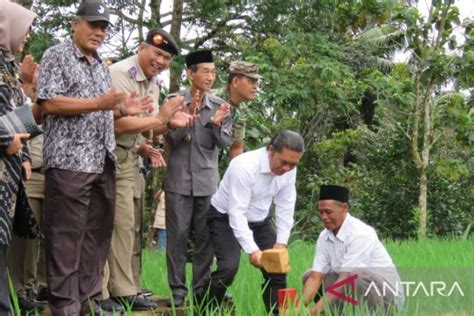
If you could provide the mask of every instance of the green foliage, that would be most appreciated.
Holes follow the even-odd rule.
[[[183,26],[197,35],[195,39],[180,38],[183,53],[191,49],[210,48],[214,50],[219,74],[216,88],[225,86],[227,65],[233,60],[240,59],[257,63],[264,78],[260,85],[261,95],[249,105],[246,150],[262,147],[277,130],[288,129],[299,131],[305,139],[307,150],[298,169],[296,225],[293,230],[295,239],[314,239],[322,227],[315,211],[315,205],[320,185],[324,183],[346,184],[352,191],[351,211],[376,227],[382,236],[403,239],[417,237],[418,173],[410,151],[413,116],[417,93],[431,92],[433,133],[429,136],[431,155],[426,171],[429,176],[428,197],[430,235],[463,234],[472,221],[472,209],[474,192],[472,147],[474,139],[473,115],[474,59],[474,25],[471,20],[461,21],[457,7],[443,2],[434,7],[429,20],[404,1],[332,1],[270,0],[264,1],[195,0],[183,2]],[[40,16],[28,48],[38,60],[46,47],[68,34],[70,19],[79,1],[48,1],[34,4],[34,9]],[[114,24],[109,42],[116,42],[116,36],[121,35],[120,44],[109,49],[110,53],[124,57],[130,55],[141,39],[142,34],[132,36],[146,27],[159,25],[167,22],[150,20],[149,16],[138,17],[141,9],[139,1],[110,1],[107,3],[122,17]],[[153,210],[151,196],[159,184],[160,174],[148,181],[147,210]],[[411,53],[409,61],[396,64],[392,57],[401,50]],[[182,74],[184,59],[182,55],[176,57],[172,67],[173,74]],[[465,30],[463,44],[453,33],[455,28]],[[427,125],[421,122],[417,142],[421,145],[423,130]],[[421,87],[418,92],[415,85],[418,74],[421,79]],[[439,42],[432,40],[438,31],[441,35]],[[228,163],[224,158],[221,163],[222,172]],[[181,86],[186,85],[178,75]]]

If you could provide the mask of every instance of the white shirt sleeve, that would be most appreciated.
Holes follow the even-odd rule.
[[[249,254],[259,249],[253,238],[253,232],[249,229],[248,221],[245,215],[248,210],[248,207],[251,199],[252,181],[250,174],[247,171],[239,170],[240,168],[233,167],[233,173],[229,174],[228,183],[229,196],[228,203],[228,211],[229,223],[237,240],[245,252]]]
[[[276,194],[274,198],[276,222],[277,234],[277,243],[285,244],[286,245],[290,236],[291,231],[294,221],[294,210],[296,199],[296,194],[295,181],[296,173],[293,173],[294,177],[292,177],[291,182],[286,185]]]
[[[320,272],[325,274],[329,272],[330,268],[330,258],[328,252],[327,246],[325,244],[325,238],[326,238],[323,233],[321,233],[317,241],[315,255],[312,268],[312,271]]]

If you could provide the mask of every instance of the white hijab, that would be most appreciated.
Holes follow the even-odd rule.
[[[22,41],[34,19],[37,15],[31,11],[15,3],[4,0],[0,0],[0,50],[4,51],[7,61],[14,61],[14,55],[22,42]]]

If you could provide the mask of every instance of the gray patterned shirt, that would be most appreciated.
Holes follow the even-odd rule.
[[[102,173],[106,155],[115,161],[113,151],[115,147],[113,111],[97,111],[73,116],[64,116],[43,114],[44,142],[44,154],[45,168],[55,168],[90,173]],[[72,40],[68,39],[62,43],[54,46],[46,51],[41,61],[37,92],[37,97],[40,102],[62,96],[84,99],[97,98],[111,88],[111,80],[109,71],[106,65],[96,53],[90,63],[81,51],[73,44]]]

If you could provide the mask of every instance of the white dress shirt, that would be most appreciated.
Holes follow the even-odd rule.
[[[277,243],[287,244],[293,223],[293,218],[296,195],[295,183],[296,179],[296,168],[280,176],[274,175],[270,169],[268,153],[265,147],[257,150],[244,153],[232,159],[219,186],[218,190],[212,198],[211,203],[220,213],[228,214],[230,225],[237,240],[245,252],[249,254],[259,249],[253,238],[253,234],[249,227],[248,223],[263,221],[268,217],[272,201],[275,205],[277,236]]]
[[[341,272],[350,272],[354,269],[359,268],[370,268],[370,271],[379,275],[394,289],[398,288],[401,291],[396,300],[398,306],[403,300],[403,289],[401,285],[401,280],[390,256],[378,238],[374,229],[360,220],[352,216],[348,213],[336,236],[331,230],[325,229],[320,233],[316,246],[316,253],[314,259],[312,270],[326,274],[332,272],[339,274]]]

